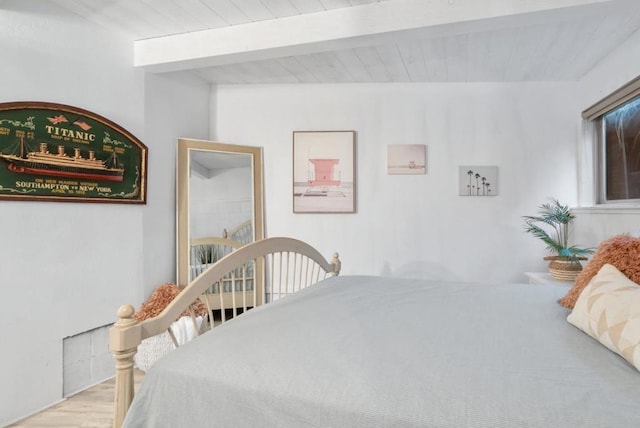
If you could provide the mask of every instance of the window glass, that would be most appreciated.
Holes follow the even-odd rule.
[[[612,110],[603,116],[603,138],[602,163],[604,180],[602,194],[606,202],[610,201],[640,199],[640,97],[636,97],[628,102]]]

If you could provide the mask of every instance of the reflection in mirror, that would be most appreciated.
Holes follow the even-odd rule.
[[[217,237],[245,244],[253,241],[253,192],[252,155],[241,153],[224,153],[201,150],[190,150],[189,202],[189,236],[192,241],[190,256],[190,282],[202,272],[207,264],[213,263],[231,251],[236,246],[231,243],[211,243],[194,246],[193,240]]]
[[[251,155],[242,153],[223,153],[200,150],[191,150],[189,154],[190,175],[189,180],[189,234],[192,239],[210,236],[217,236],[246,244],[253,241],[253,174],[251,170]],[[229,230],[233,232],[229,237]],[[245,231],[242,235],[239,231]]]
[[[241,246],[258,239],[263,239],[262,174],[262,153],[260,148],[234,145],[195,140],[179,139],[178,144],[177,196],[178,202],[178,226],[177,253],[178,283],[182,288],[218,260]],[[224,278],[220,283],[212,284],[206,297],[207,302],[213,310],[231,306],[227,302],[240,301],[245,308],[253,307],[261,302],[260,289],[254,274],[256,266],[247,266],[232,277]]]

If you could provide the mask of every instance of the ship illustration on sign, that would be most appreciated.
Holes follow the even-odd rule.
[[[58,145],[56,154],[49,152],[47,143],[39,143],[39,151],[30,151],[24,142],[24,138],[20,138],[19,145],[19,154],[16,146],[16,153],[8,154],[0,153],[0,158],[7,162],[9,171],[33,174],[105,181],[123,182],[124,168],[119,162],[115,152],[106,160],[97,159],[93,150],[88,151],[88,157],[83,157],[80,148],[73,148],[73,155],[67,155],[64,146]]]

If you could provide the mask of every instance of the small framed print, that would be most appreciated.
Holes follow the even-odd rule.
[[[426,145],[413,145],[397,144],[397,145],[387,145],[387,175],[426,174]]]
[[[293,213],[354,213],[356,188],[355,177],[355,131],[293,131]]]
[[[459,196],[473,196],[477,197],[486,196],[498,196],[498,166],[459,166]]]

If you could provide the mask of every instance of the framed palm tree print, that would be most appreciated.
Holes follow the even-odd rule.
[[[498,196],[498,166],[459,166],[459,196],[466,196],[482,197],[486,196]]]

